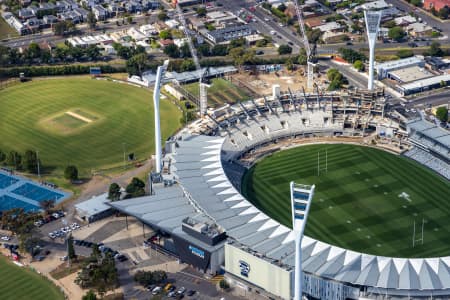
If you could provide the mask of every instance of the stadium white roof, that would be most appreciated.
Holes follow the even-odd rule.
[[[221,157],[222,146],[226,138],[200,135],[185,135],[178,143],[171,170],[180,184],[156,191],[156,195],[110,203],[111,205],[142,220],[172,232],[179,230],[182,219],[188,216],[209,218],[223,228],[230,237],[258,252],[269,260],[278,260],[288,268],[294,267],[294,235],[291,229],[273,220],[255,207],[240,194],[229,180],[222,166]],[[334,246],[305,236],[302,242],[303,258],[302,262],[304,271],[315,275],[350,284],[386,289],[409,290],[440,290],[450,288],[450,257],[417,259],[411,259],[384,257],[360,253]],[[261,125],[248,121],[250,127]]]

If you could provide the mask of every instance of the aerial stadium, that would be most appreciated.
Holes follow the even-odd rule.
[[[210,111],[205,117],[189,125],[167,141],[161,161],[161,176],[151,176],[152,194],[148,196],[110,203],[114,208],[137,219],[161,233],[159,245],[183,261],[206,273],[215,274],[224,270],[226,278],[236,287],[286,299],[294,296],[295,235],[291,228],[291,212],[289,194],[289,181],[316,185],[306,232],[301,244],[303,293],[313,298],[327,299],[394,298],[412,298],[431,297],[442,300],[450,295],[450,257],[445,243],[450,207],[445,200],[449,190],[449,173],[450,133],[420,117],[403,121],[387,108],[383,90],[357,90],[329,93],[282,92],[275,86],[271,96]]]

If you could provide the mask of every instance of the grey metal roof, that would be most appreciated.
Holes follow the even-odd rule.
[[[179,232],[183,216],[199,216],[211,219],[223,228],[231,238],[257,252],[268,260],[276,260],[290,267],[294,267],[294,235],[291,229],[273,220],[256,208],[239,193],[225,174],[221,160],[223,145],[230,145],[228,138],[185,134],[183,139],[176,142],[180,145],[173,156],[173,165],[179,184],[162,190],[157,190],[156,195],[111,203],[115,207],[138,214],[145,221]],[[377,288],[405,290],[441,290],[450,288],[450,256],[441,258],[409,259],[376,256],[353,251],[330,245],[305,236],[302,241],[302,262],[304,271],[313,274],[346,283]],[[420,123],[407,125],[423,129],[429,125]],[[283,134],[283,130],[271,133],[272,137]],[[262,126],[249,120],[249,127]],[[159,211],[149,211],[159,203]],[[305,129],[298,126],[298,132]],[[250,145],[253,141],[247,141]]]
[[[225,142],[224,138],[201,136],[192,136],[188,139],[180,141],[175,158],[177,168],[180,156],[183,170],[195,170],[190,174],[181,172],[179,178],[180,184],[200,203],[205,203],[205,207],[213,207],[205,210],[213,218],[218,216],[216,209],[226,203],[229,208],[229,212],[225,217],[222,215],[215,221],[226,230],[228,235],[236,240],[270,259],[280,259],[285,263],[293,266],[294,262],[293,255],[295,250],[293,242],[294,237],[290,229],[271,219],[248,202],[230,183],[221,166],[220,145]],[[422,290],[433,290],[450,288],[450,258],[424,259],[410,259],[383,257],[360,253],[337,247],[306,237],[302,243],[304,271],[338,281],[372,287],[395,289]],[[190,168],[194,165],[201,168]],[[209,180],[217,178],[213,183]]]

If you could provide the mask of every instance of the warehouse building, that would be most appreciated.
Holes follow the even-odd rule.
[[[390,72],[397,70],[415,66],[422,68],[425,66],[425,62],[423,59],[416,56],[413,56],[408,58],[385,62],[383,63],[378,63],[376,64],[376,68],[378,80],[381,80],[385,78],[388,78]]]
[[[425,91],[442,87],[443,86],[448,86],[450,83],[450,74],[445,74],[437,76],[415,81],[401,85],[397,86],[397,90],[404,96]]]

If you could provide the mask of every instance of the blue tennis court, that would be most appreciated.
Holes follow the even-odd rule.
[[[12,191],[11,192],[18,195],[34,200],[40,202],[46,200],[54,200],[56,201],[63,197],[64,197],[64,195],[53,191],[46,188],[41,187],[34,184],[29,183],[25,183]]]
[[[0,211],[5,210],[9,210],[13,208],[22,208],[26,211],[32,211],[41,210],[39,209],[41,208],[36,206],[20,200],[9,196],[7,195],[3,195],[5,196],[0,196]]]
[[[19,180],[13,177],[0,173],[0,189],[3,189],[19,181]]]

